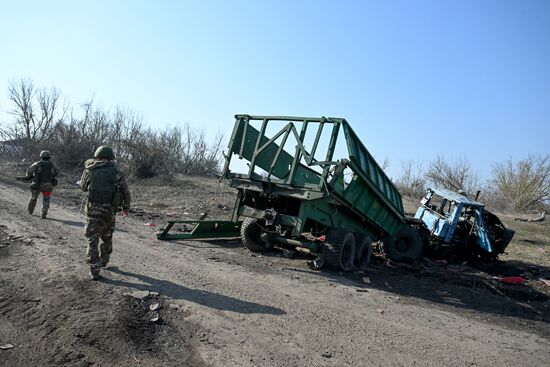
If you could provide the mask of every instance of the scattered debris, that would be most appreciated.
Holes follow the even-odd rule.
[[[328,351],[324,352],[321,355],[322,357],[327,358],[331,358],[333,357],[333,353]]]
[[[539,280],[543,282],[545,285],[550,286],[550,280],[541,278]]]
[[[160,321],[160,315],[157,314],[149,320],[154,323],[155,323],[159,321]]]
[[[516,276],[510,276],[508,277],[502,277],[497,279],[502,283],[509,284],[522,284],[526,282],[526,279],[522,277]]]
[[[158,226],[154,223],[146,223],[143,225],[154,228],[155,227],[156,227]]]
[[[149,308],[151,311],[155,311],[159,309],[160,309],[160,303],[153,303],[155,304],[151,304],[149,307]]]
[[[379,308],[378,307],[377,312],[381,313],[379,314],[384,314],[384,310],[383,310]]]
[[[518,217],[514,218],[514,221],[529,222],[533,223],[534,222],[541,222],[545,221],[546,213],[547,215],[546,211],[543,211],[539,217],[534,219],[528,218],[524,218]]]
[[[14,348],[14,345],[10,344],[3,344],[5,345],[0,345],[0,349],[2,350],[6,350]]]
[[[369,291],[368,289],[360,288],[356,288],[356,290],[355,288],[356,292],[369,292]]]

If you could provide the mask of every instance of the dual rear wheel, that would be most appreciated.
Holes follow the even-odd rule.
[[[368,266],[370,262],[372,251],[372,240],[369,236],[359,233],[354,233],[342,228],[335,228],[327,235],[323,247],[323,256],[327,265],[331,268],[337,270],[349,271],[356,269],[365,270]]]
[[[372,252],[372,239],[368,236],[341,228],[334,228],[328,233],[322,246],[322,257],[326,265],[333,270],[344,271],[350,271],[355,268],[365,270],[369,265]],[[265,220],[261,219],[245,218],[241,228],[241,238],[245,247],[254,252],[264,252],[272,249],[272,244],[266,241],[262,240],[262,232],[265,231]]]

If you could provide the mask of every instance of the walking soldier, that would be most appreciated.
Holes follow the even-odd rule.
[[[51,157],[51,153],[45,150],[40,153],[41,160],[33,163],[26,173],[26,178],[30,181],[31,197],[28,203],[28,211],[32,216],[40,193],[42,193],[43,197],[41,218],[45,220],[50,206],[50,200],[53,189],[53,187],[57,185],[57,180],[56,178],[58,171],[53,162],[50,161]]]
[[[85,162],[85,168],[80,181],[80,187],[87,195],[85,211],[86,216],[85,235],[88,241],[87,256],[87,262],[90,267],[90,276],[93,281],[99,279],[100,267],[106,267],[112,252],[112,238],[115,227],[115,217],[118,208],[122,207],[122,215],[126,216],[130,206],[130,193],[126,180],[113,161],[115,157],[112,148],[105,146],[100,146],[95,152],[94,159],[90,159]]]

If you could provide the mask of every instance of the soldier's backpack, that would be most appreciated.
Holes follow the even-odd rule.
[[[110,164],[93,168],[91,173],[90,182],[88,190],[89,192],[88,201],[90,202],[102,204],[113,204],[113,200],[118,187],[118,180],[119,174],[118,169],[114,166]]]
[[[53,176],[53,163],[49,161],[40,161],[38,164],[38,168],[35,175],[32,180],[30,186],[31,190],[39,190],[41,183],[46,183],[50,182],[53,184],[53,180],[57,181]]]
[[[38,164],[40,165],[38,169],[37,174],[38,180],[42,183],[48,182],[49,184],[54,179],[53,174],[53,168],[54,166],[52,162],[48,161],[42,161]]]

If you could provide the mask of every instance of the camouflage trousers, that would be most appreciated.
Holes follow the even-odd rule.
[[[34,212],[40,192],[43,196],[42,203],[42,215],[47,215],[50,206],[50,202],[51,192],[45,191],[35,190],[31,190],[31,196],[28,203],[28,211],[31,215]]]
[[[85,235],[88,241],[87,254],[87,262],[90,266],[92,272],[99,272],[100,267],[108,263],[112,250],[112,238],[115,228],[116,216],[116,211],[108,204],[87,203],[86,208],[86,214]]]

